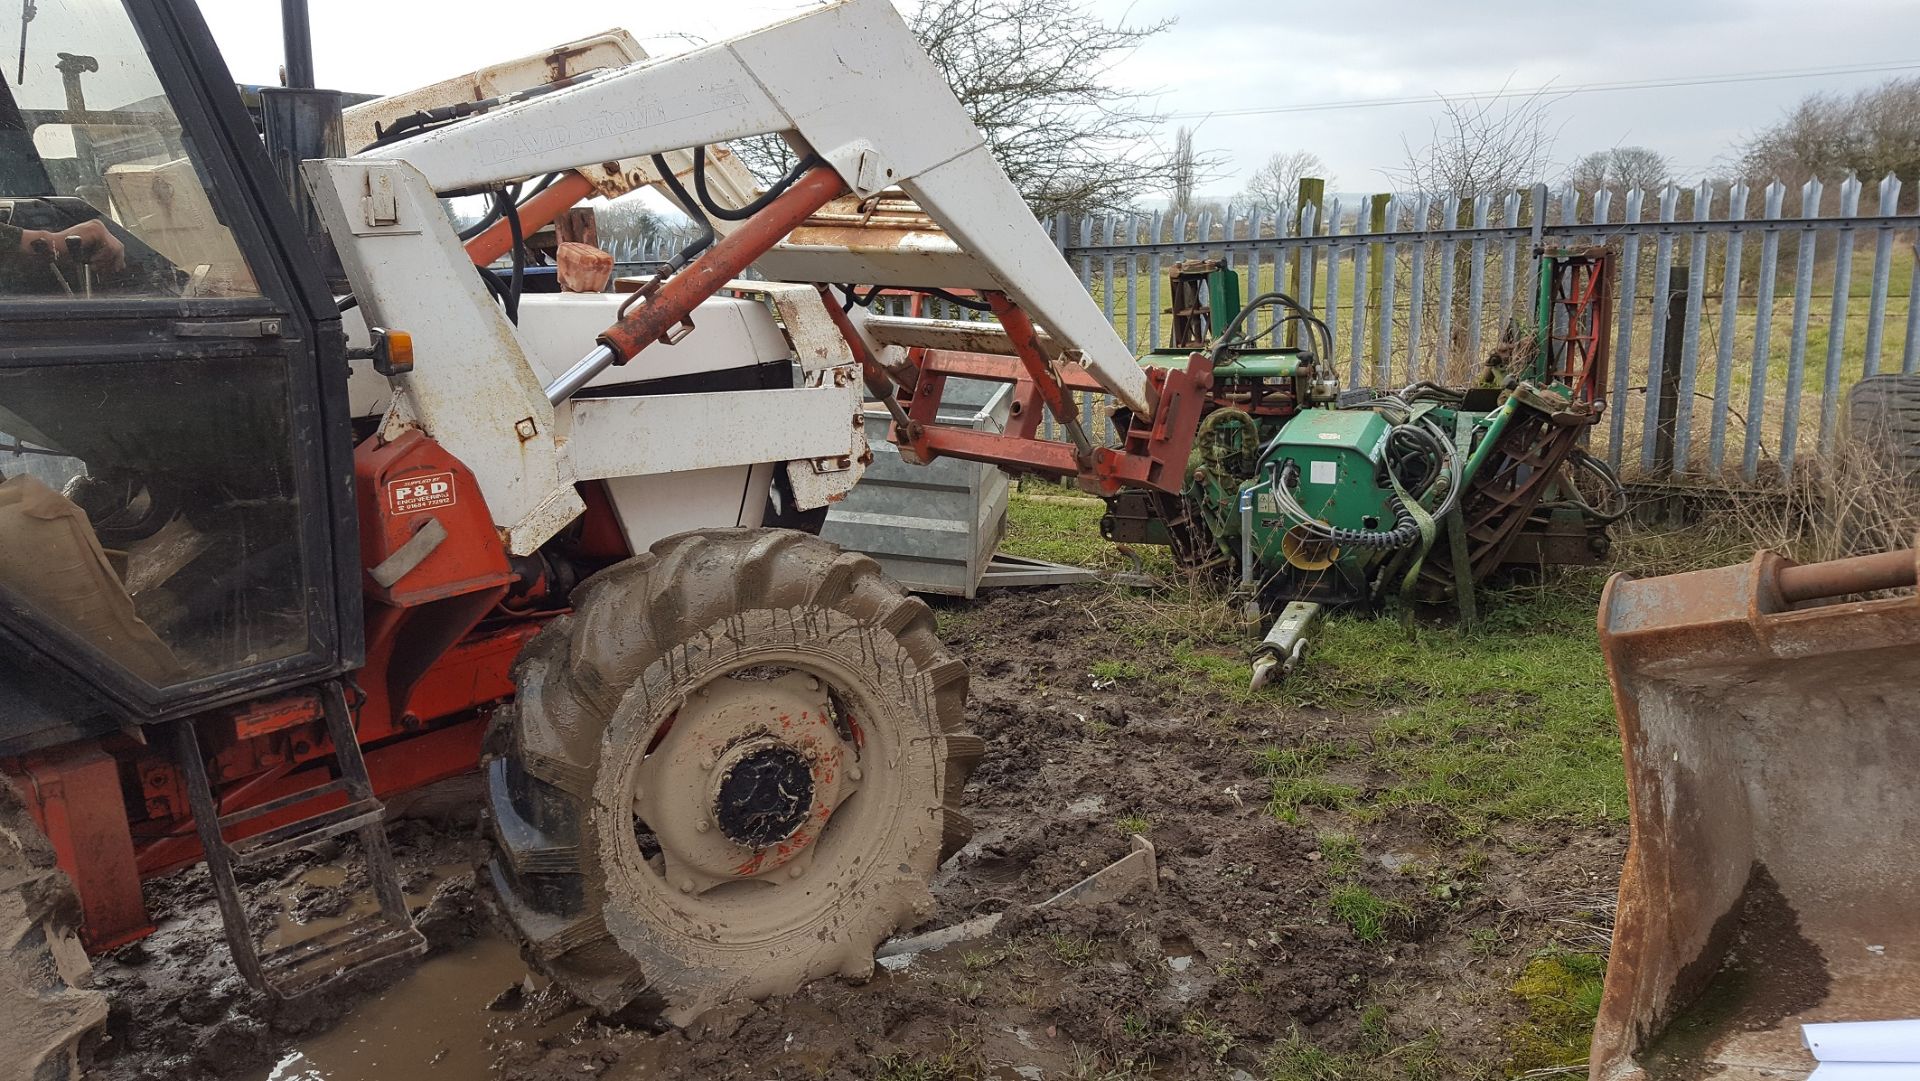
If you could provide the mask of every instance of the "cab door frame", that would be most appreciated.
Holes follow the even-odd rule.
[[[297,653],[159,689],[142,682],[72,634],[0,594],[0,645],[22,662],[19,672],[43,672],[64,688],[81,687],[101,706],[99,715],[44,731],[19,731],[6,715],[22,720],[40,711],[0,707],[0,756],[88,734],[75,728],[102,730],[193,714],[219,705],[310,684],[360,667],[364,648],[345,345],[337,307],[211,34],[191,0],[127,0],[125,5],[197,159],[211,199],[252,268],[261,296],[241,298],[125,298],[25,300],[0,296],[0,326],[5,328],[0,368],[237,358],[285,365],[292,464],[307,615],[307,643]],[[0,680],[0,692],[31,684],[32,676]]]

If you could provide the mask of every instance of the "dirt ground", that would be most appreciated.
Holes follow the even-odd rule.
[[[1468,831],[1456,815],[1416,801],[1366,802],[1386,782],[1365,756],[1328,762],[1328,782],[1355,799],[1276,798],[1274,763],[1328,745],[1370,745],[1397,706],[1302,705],[1284,697],[1257,702],[1222,680],[1165,680],[1166,649],[1149,636],[1087,632],[1116,596],[1096,586],[1014,593],[942,607],[942,634],[972,668],[972,725],[990,744],[965,800],[978,828],[973,842],[941,871],[935,926],[1002,909],[1010,912],[993,938],[917,958],[862,985],[828,979],[782,999],[723,1012],[688,1032],[660,1031],[642,1019],[599,1019],[529,975],[477,905],[471,874],[485,847],[475,832],[476,791],[444,793],[392,828],[396,855],[435,952],[414,971],[329,995],[323,1003],[277,1011],[245,988],[230,964],[202,871],[187,871],[150,887],[159,933],[101,962],[96,979],[116,1000],[94,1075],[103,1078],[669,1078],[923,1081],[1129,1078],[1338,1081],[1504,1077],[1537,1063],[1560,1007],[1577,1014],[1597,983],[1577,960],[1604,952],[1606,912],[1626,839],[1618,817],[1505,819]],[[249,880],[249,905],[261,924],[299,935],[353,910],[350,848],[293,855]],[[1029,906],[1125,854],[1136,830],[1158,847],[1159,890],[1093,909],[1033,911]]]

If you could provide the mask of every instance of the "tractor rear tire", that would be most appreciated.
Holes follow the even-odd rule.
[[[495,908],[517,933],[528,962],[604,1013],[638,1002],[680,1025],[721,1003],[777,995],[824,975],[869,976],[876,943],[931,914],[929,879],[972,830],[956,805],[983,743],[963,728],[967,671],[939,642],[929,607],[883,576],[875,561],[804,534],[779,529],[728,529],[677,535],[583,583],[573,607],[531,642],[516,665],[517,698],[493,722],[486,764],[493,856],[485,876]]]
[[[53,850],[10,783],[0,777],[0,1027],[7,1053],[0,1060],[0,1078],[23,1081],[70,1081],[83,1075],[83,1048],[89,1035],[105,1024],[108,1008],[105,995],[87,988],[91,967],[76,933],[79,905],[65,874],[56,865]]]
[[[1920,375],[1877,375],[1862,379],[1851,388],[1848,397],[1848,432],[1850,437],[1882,457],[1891,467],[1910,480],[1920,480]]]

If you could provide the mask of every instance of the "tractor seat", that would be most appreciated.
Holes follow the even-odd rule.
[[[102,654],[151,684],[165,686],[181,681],[186,673],[171,650],[137,614],[127,588],[110,563],[84,510],[31,474],[22,474],[0,482],[0,586],[98,649]]]

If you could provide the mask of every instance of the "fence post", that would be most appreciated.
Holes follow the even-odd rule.
[[[1537,297],[1539,293],[1540,252],[1544,249],[1544,235],[1548,206],[1548,186],[1543,183],[1536,183],[1532,188],[1530,198],[1530,231],[1527,258],[1529,267],[1526,296]],[[1550,328],[1536,328],[1536,333],[1547,334],[1551,332]]]
[[[1680,356],[1686,343],[1686,309],[1690,292],[1690,269],[1683,265],[1671,266],[1664,284],[1666,313],[1659,377],[1656,427],[1654,440],[1653,463],[1655,475],[1667,476],[1673,472],[1675,461],[1675,424],[1678,408],[1681,378]]]
[[[1375,242],[1368,246],[1368,309],[1373,312],[1381,311],[1382,286],[1386,271],[1386,250],[1383,243]],[[1368,231],[1375,234],[1387,231],[1389,211],[1392,199],[1391,194],[1379,194],[1370,197],[1368,207]],[[1385,357],[1385,325],[1377,321],[1373,329],[1372,346],[1373,357]]]
[[[1884,325],[1892,260],[1893,229],[1882,225],[1877,234],[1871,280],[1866,342],[1864,349],[1862,377],[1877,375],[1883,345]],[[1884,217],[1897,214],[1902,181],[1890,171],[1879,181],[1877,214]]]
[[[1309,204],[1317,209],[1316,218],[1324,218],[1325,181],[1321,178],[1304,177],[1299,180],[1292,212],[1292,236],[1304,236],[1303,227]],[[1290,296],[1308,303],[1301,295],[1302,264],[1312,257],[1312,248],[1302,247],[1300,257],[1291,261],[1284,285],[1276,280],[1276,287],[1282,289]],[[1298,322],[1288,322],[1284,332],[1284,347],[1297,347]],[[1287,234],[1283,225],[1277,231],[1282,237]]]

